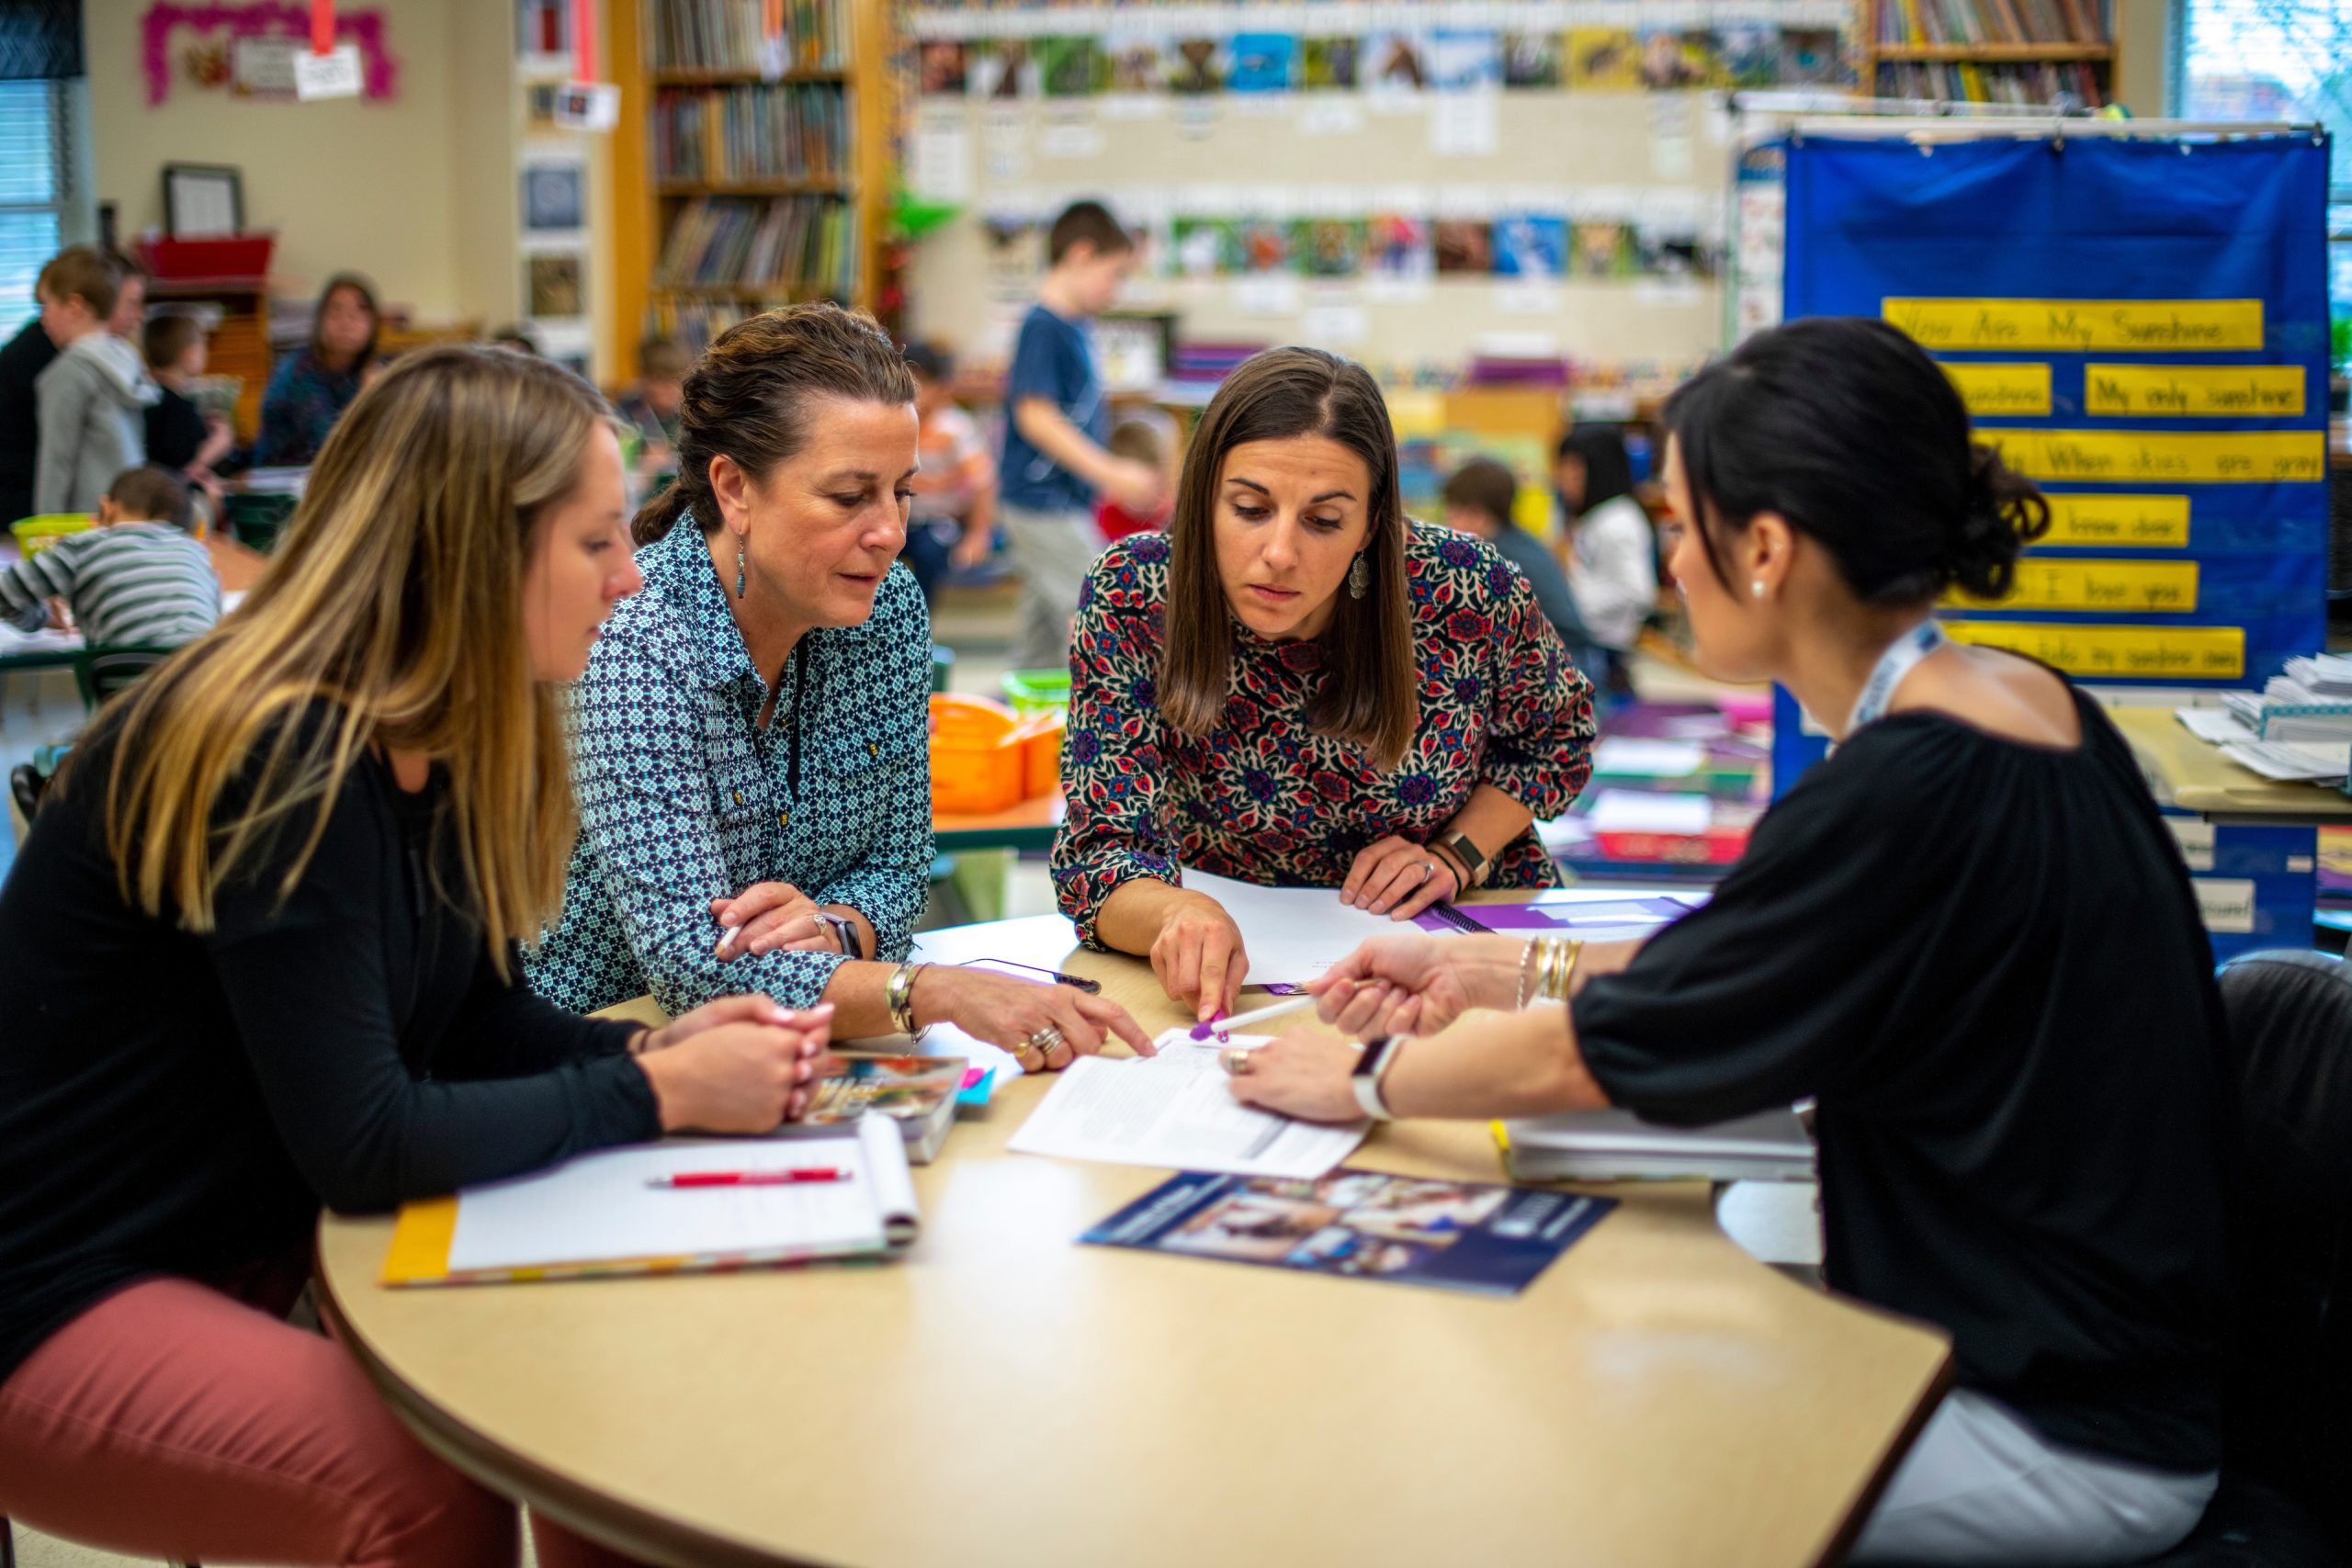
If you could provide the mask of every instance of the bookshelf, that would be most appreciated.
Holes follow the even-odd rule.
[[[2116,17],[2118,0],[1862,0],[1858,73],[1865,94],[1883,97],[2048,105],[2070,97],[2093,109],[2117,102],[2121,82],[2121,49]]]
[[[892,191],[891,130],[895,111],[889,0],[797,0],[784,7],[786,48],[781,72],[761,68],[762,0],[608,0],[612,77],[623,89],[614,147],[615,287],[620,328],[620,377],[633,377],[638,338],[659,330],[697,346],[738,319],[787,302],[830,298],[871,309],[880,296],[880,265]]]

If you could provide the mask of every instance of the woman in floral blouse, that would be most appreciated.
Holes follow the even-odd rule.
[[[280,363],[266,389],[253,461],[258,466],[302,466],[310,464],[375,367],[380,319],[373,287],[358,275],[345,273],[333,276],[321,293],[310,342],[300,353]]]
[[[1396,440],[1377,386],[1362,367],[1313,349],[1284,347],[1250,359],[1219,389],[1190,447],[1169,532],[1121,540],[1096,563],[1082,595],[1072,644],[1072,702],[1063,760],[1069,811],[1052,853],[1058,900],[1089,945],[1148,955],[1165,989],[1206,1019],[1231,1008],[1249,967],[1238,929],[1213,897],[1182,888],[1182,867],[1262,883],[1340,886],[1345,902],[1401,919],[1476,886],[1552,886],[1557,876],[1531,824],[1563,812],[1589,776],[1590,685],[1570,662],[1523,580],[1487,545],[1406,517],[1399,500]]]
[[[828,305],[804,305],[752,318],[719,336],[685,380],[676,481],[636,522],[645,590],[616,609],[572,697],[572,773],[582,824],[560,923],[526,960],[533,987],[573,1010],[589,1011],[649,992],[673,1015],[733,992],[761,991],[793,1009],[832,1006],[835,1037],[872,1037],[945,1021],[1014,1054],[1024,1068],[1058,1067],[1114,1034],[1148,1055],[1151,1045],[1125,1010],[1100,998],[984,970],[904,963],[933,862],[926,724],[931,660],[927,618],[911,574],[897,569],[916,462],[915,389],[899,351],[870,319]]]

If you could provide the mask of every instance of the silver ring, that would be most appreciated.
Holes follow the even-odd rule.
[[[1218,1056],[1219,1064],[1227,1076],[1235,1077],[1248,1075],[1252,1069],[1250,1055],[1248,1049],[1240,1047],[1230,1047],[1220,1052]]]
[[[1425,860],[1421,864],[1421,880],[1424,884],[1433,876],[1436,867],[1436,863],[1432,860]]]
[[[1052,1048],[1066,1043],[1066,1038],[1057,1026],[1049,1024],[1031,1033],[1026,1043],[1039,1051],[1041,1055],[1049,1056]]]

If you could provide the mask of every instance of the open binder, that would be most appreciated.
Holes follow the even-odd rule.
[[[778,1267],[830,1258],[887,1258],[907,1247],[917,1235],[919,1217],[902,1135],[889,1117],[869,1113],[830,1136],[743,1139],[675,1139],[584,1155],[532,1175],[463,1190],[454,1196],[402,1205],[383,1268],[382,1282],[403,1287]],[[676,1190],[650,1186],[655,1179],[696,1171],[813,1166],[839,1167],[849,1178],[838,1182]]]

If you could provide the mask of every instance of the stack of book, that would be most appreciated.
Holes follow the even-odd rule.
[[[2112,39],[2108,0],[1883,0],[1879,9],[1879,40],[1882,44],[1967,46],[2039,44],[2105,44]]]
[[[685,206],[673,222],[657,272],[656,283],[669,288],[738,289],[778,297],[812,295],[848,299],[855,286],[857,237],[848,204],[829,196],[793,196],[765,201],[700,197]]]
[[[668,0],[657,9],[653,32],[654,66],[661,71],[757,72],[780,63],[784,69],[811,71],[845,69],[850,56],[849,0],[791,0],[782,7],[784,29],[780,62],[769,56],[761,0]]]
[[[1996,65],[1963,62],[1955,63],[1882,63],[1879,73],[1879,96],[1892,98],[2043,106],[2064,108],[2100,108],[2106,101],[2094,69],[2086,62]]]

